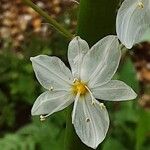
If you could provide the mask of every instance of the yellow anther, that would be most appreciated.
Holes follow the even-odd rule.
[[[81,81],[77,80],[75,80],[75,82],[73,84],[73,88],[72,88],[74,93],[76,93],[74,94],[80,93],[80,95],[84,95],[87,91],[86,84]]]
[[[144,6],[143,2],[138,2],[137,6],[141,9],[145,8],[144,7]]]

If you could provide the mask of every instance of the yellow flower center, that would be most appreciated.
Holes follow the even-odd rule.
[[[84,82],[77,80],[75,80],[72,87],[73,92],[76,96],[77,93],[80,93],[80,95],[85,95],[87,91],[86,84]]]

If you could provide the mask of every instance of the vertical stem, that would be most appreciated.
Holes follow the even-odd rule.
[[[86,40],[91,46],[97,42],[99,40],[105,36],[110,34],[114,34],[115,32],[116,18],[117,6],[119,2],[119,0],[80,0],[80,7],[78,21],[78,25],[77,34],[82,38]]]
[[[89,44],[91,46],[97,42],[99,40],[105,36],[110,34],[114,34],[115,28],[116,14],[118,2],[120,0],[80,0],[80,7],[79,11],[78,22],[77,35],[86,40]],[[63,150],[92,150],[92,149],[86,146],[81,142],[79,138],[76,134],[73,126],[71,120],[71,114],[73,105],[72,107],[68,108],[66,131],[65,140],[65,149]],[[97,150],[99,149],[98,147]]]

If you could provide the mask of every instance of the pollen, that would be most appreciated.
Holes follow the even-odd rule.
[[[138,2],[137,6],[141,9],[145,8],[144,7],[144,6],[143,2]]]
[[[77,80],[75,80],[73,84],[73,85],[72,89],[74,94],[80,93],[80,95],[85,95],[87,91],[86,84],[84,82]]]

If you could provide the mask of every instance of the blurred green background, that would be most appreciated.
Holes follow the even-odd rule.
[[[46,23],[31,9],[22,4],[19,0],[12,0],[11,2],[7,0],[1,0],[0,9],[1,12],[0,17],[1,21],[0,22],[0,150],[62,150],[65,133],[65,112],[66,110],[56,113],[43,122],[40,122],[39,117],[32,117],[30,113],[32,105],[36,99],[44,90],[40,85],[36,79],[31,65],[30,58],[31,56],[35,56],[40,54],[55,55],[62,59],[67,65],[67,46],[68,42],[62,37],[51,30],[50,26]],[[99,148],[102,150],[150,150],[150,43],[145,42],[134,47],[132,51],[124,52],[120,66],[114,78],[120,79],[132,87],[139,95],[137,99],[133,101],[123,102],[108,102],[106,103],[110,116],[111,123],[109,131],[106,138]],[[55,18],[71,31],[74,32],[77,24],[76,17],[77,19],[78,4],[65,0],[47,0],[34,1],[42,8],[46,10]]]

